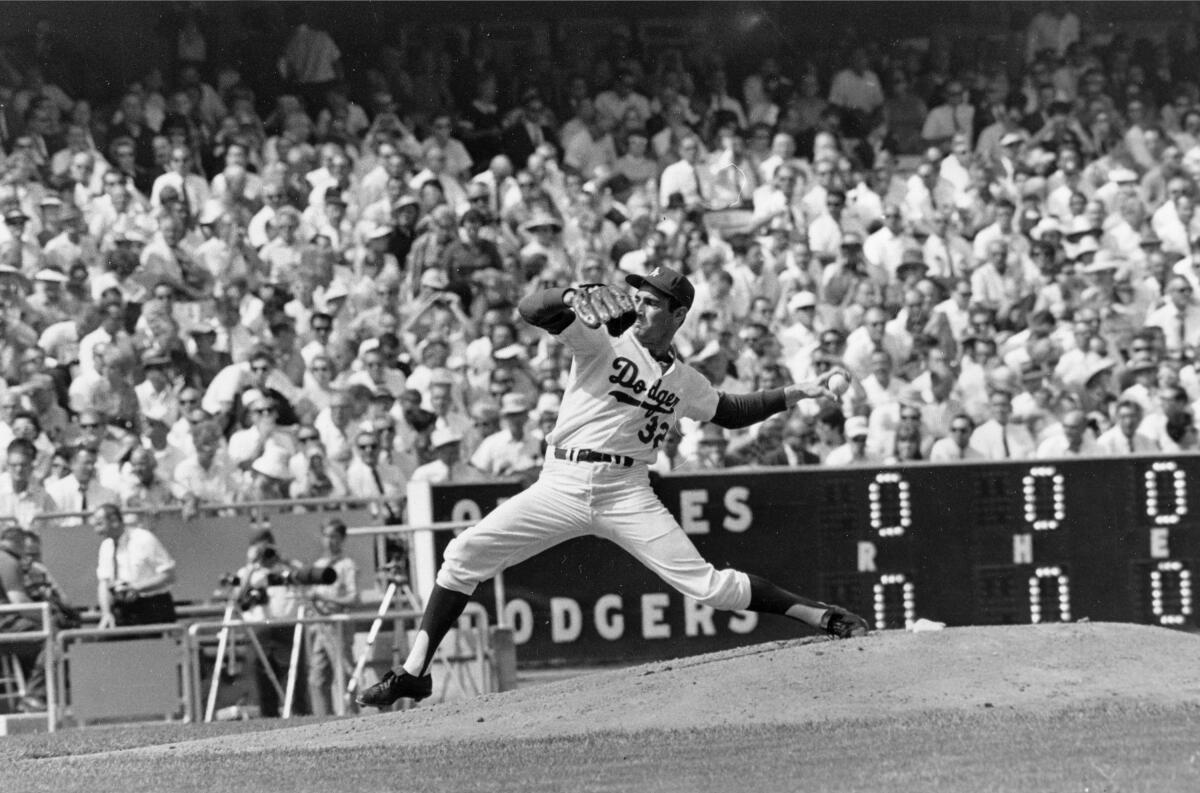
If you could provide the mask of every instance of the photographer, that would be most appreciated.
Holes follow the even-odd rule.
[[[24,534],[24,555],[22,566],[26,590],[31,599],[36,602],[48,602],[51,606],[57,630],[78,629],[82,624],[82,618],[78,609],[69,604],[61,588],[42,561],[41,539],[36,533],[26,530]]]
[[[26,588],[23,571],[23,560],[25,549],[25,538],[23,530],[17,526],[11,526],[0,531],[0,604],[28,604],[34,601]],[[46,707],[44,700],[45,678],[44,650],[43,643],[35,640],[18,646],[14,649],[27,673],[26,694],[19,704],[21,712],[42,712]],[[40,620],[28,614],[0,613],[0,633],[15,633],[41,630]],[[4,652],[15,651],[9,646],[3,648]]]
[[[254,630],[270,668],[281,687],[285,685],[290,665],[294,634],[293,625],[272,625],[272,620],[288,620],[296,618],[301,599],[296,587],[288,584],[304,568],[298,561],[282,559],[277,550],[272,532],[265,529],[253,533],[247,552],[247,562],[236,574],[238,589],[236,595],[243,621],[260,624]],[[260,657],[254,652],[253,659],[262,717],[279,717],[282,701]],[[293,714],[307,713],[303,686],[297,686]],[[297,669],[297,680],[303,680],[304,669]],[[299,663],[305,662],[301,654]]]
[[[354,667],[352,648],[353,630],[351,623],[338,624],[320,624],[308,626],[307,641],[308,671],[308,685],[313,715],[324,716],[334,713],[334,697],[340,697],[344,693],[333,688],[335,664],[342,663],[348,674]],[[325,552],[314,564],[314,569],[333,569],[337,576],[335,583],[313,586],[307,591],[316,611],[322,615],[345,614],[359,603],[357,564],[343,553],[347,530],[345,523],[338,518],[327,520],[322,529],[322,544]],[[341,637],[341,655],[338,654],[337,633]]]
[[[174,603],[168,587],[175,581],[175,561],[152,532],[138,526],[126,526],[121,508],[112,503],[104,503],[93,512],[90,519],[93,529],[102,539],[99,550],[97,569],[99,607],[102,615],[98,626],[102,629],[119,626],[156,624],[176,622]]]

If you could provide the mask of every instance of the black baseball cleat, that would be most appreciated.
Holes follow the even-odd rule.
[[[363,691],[356,699],[357,704],[381,708],[389,707],[401,698],[408,698],[418,702],[432,695],[432,677],[430,673],[417,677],[403,671],[399,675],[389,670],[379,682]]]
[[[819,628],[835,638],[841,639],[866,636],[871,628],[865,619],[838,606],[831,606],[822,617]]]

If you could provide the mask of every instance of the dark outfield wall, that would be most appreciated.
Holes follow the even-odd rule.
[[[664,477],[657,491],[705,556],[719,566],[730,565],[767,576],[800,592],[841,604],[869,618],[876,627],[903,628],[920,617],[955,625],[1024,623],[1089,619],[1194,627],[1192,579],[1200,550],[1200,521],[1193,508],[1200,479],[1200,456],[1008,464],[925,465],[901,469],[809,470]],[[685,600],[610,543],[589,538],[571,541],[514,568],[504,576],[508,621],[514,628],[521,663],[570,663],[668,658],[799,635],[797,624],[777,617],[718,613]],[[438,520],[469,520],[516,491],[514,487],[443,485],[432,490],[433,517]],[[477,594],[494,614],[493,587],[484,584]],[[442,533],[432,544],[438,554],[449,538]]]

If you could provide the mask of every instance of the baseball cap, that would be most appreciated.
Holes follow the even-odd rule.
[[[845,434],[847,438],[864,437],[868,435],[868,424],[867,419],[861,416],[852,416],[845,421]]]
[[[682,273],[659,264],[651,270],[646,276],[631,274],[626,276],[626,282],[635,288],[650,286],[676,299],[688,309],[692,306],[695,295],[695,288]]]
[[[518,415],[530,412],[530,409],[527,398],[522,394],[513,392],[502,395],[499,413],[501,416],[510,415]]]
[[[70,279],[58,269],[51,267],[45,267],[35,272],[34,279],[38,281],[60,283],[65,283]]]
[[[435,289],[446,289],[449,285],[449,281],[445,270],[436,267],[425,270],[420,277],[420,285]]]
[[[225,213],[225,208],[219,200],[211,199],[204,204],[197,223],[202,226],[215,224]]]
[[[430,444],[432,448],[439,448],[443,446],[455,443],[460,443],[463,439],[462,434],[452,429],[446,428],[439,428],[434,430],[430,437]]]
[[[787,306],[789,311],[794,312],[806,308],[814,307],[818,304],[814,293],[807,290],[799,292],[791,297]]]

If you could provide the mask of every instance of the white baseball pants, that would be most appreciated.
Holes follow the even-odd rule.
[[[589,534],[610,540],[626,550],[675,589],[702,604],[721,610],[745,610],[750,604],[750,581],[745,573],[732,569],[718,570],[701,556],[687,535],[650,488],[646,464],[639,462],[628,468],[614,463],[586,463],[548,458],[538,482],[497,507],[474,526],[457,536],[448,546],[436,582],[444,588],[470,595],[477,585],[505,569],[569,539]]]

